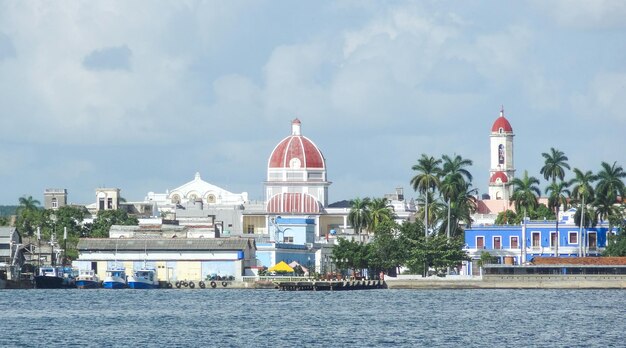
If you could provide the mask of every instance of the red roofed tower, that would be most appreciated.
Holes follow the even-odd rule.
[[[499,199],[508,200],[511,195],[511,190],[510,183],[514,177],[513,144],[513,139],[514,135],[513,130],[509,122],[504,115],[504,109],[502,108],[499,116],[492,125],[490,137],[491,164],[489,186],[489,194],[491,199]]]
[[[267,179],[265,183],[267,212],[271,214],[319,214],[327,204],[328,188],[331,183],[327,181],[325,159],[318,147],[309,139],[301,135],[301,121],[295,118],[292,122],[292,130],[291,135],[285,138],[276,145],[269,158],[268,163]]]

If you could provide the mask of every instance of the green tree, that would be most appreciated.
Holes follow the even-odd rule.
[[[369,201],[368,208],[370,219],[370,223],[368,227],[371,231],[376,231],[379,225],[388,222],[393,221],[395,217],[394,210],[387,198],[374,198]]]
[[[615,161],[612,166],[605,162],[601,162],[602,170],[598,172],[598,183],[596,187],[596,193],[606,196],[606,199],[616,201],[618,196],[625,197],[626,193],[626,188],[623,179],[626,178],[626,173],[621,166],[617,165]]]
[[[563,181],[558,182],[552,182],[546,189],[546,194],[548,194],[548,208],[549,208],[555,211],[561,206],[563,206],[565,211],[567,208],[567,203],[571,193],[568,188],[568,183]]]
[[[571,196],[574,202],[579,204],[575,216],[574,215],[575,222],[580,228],[581,224],[585,227],[590,224],[588,223],[586,225],[585,221],[581,221],[581,217],[588,222],[592,222],[590,216],[595,216],[595,214],[586,214],[585,209],[587,204],[593,202],[595,192],[592,183],[597,180],[597,176],[590,171],[583,172],[577,168],[573,168],[574,177],[569,183],[572,188]]]
[[[368,268],[369,258],[369,244],[361,242],[346,239],[339,237],[337,245],[333,246],[332,255],[334,262],[339,268],[352,269],[354,275],[361,271],[360,270]],[[329,269],[325,270],[329,272]]]
[[[440,209],[438,213],[442,215],[440,218],[442,222],[440,225],[440,233],[444,234],[444,230],[447,237],[454,237],[462,236],[463,232],[462,225],[471,226],[472,221],[472,214],[477,210],[477,202],[476,197],[471,194],[477,191],[471,188],[471,183],[465,183],[463,188],[449,199],[448,206],[444,209]],[[447,214],[444,218],[443,214]]]
[[[42,214],[39,201],[30,196],[24,196],[19,198],[19,207],[17,208],[16,229],[23,235],[31,237],[34,236],[37,226],[41,227],[42,221]]]
[[[623,219],[616,225],[619,227],[620,233],[616,235],[609,235],[607,245],[603,253],[603,256],[623,257],[626,256],[626,223]]]
[[[375,236],[369,246],[368,264],[370,269],[374,271],[373,273],[377,274],[381,271],[387,273],[390,269],[400,267],[405,261],[404,255],[402,248],[401,242],[397,235],[399,228],[398,224],[393,221],[388,221],[379,225],[375,231]]]
[[[95,220],[94,218],[93,224],[86,229],[86,236],[92,238],[108,238],[110,227],[113,225],[138,225],[138,221],[136,217],[128,215],[126,211],[121,210],[100,210]]]
[[[531,175],[530,178],[525,170],[523,178],[516,178],[511,181],[513,188],[513,193],[511,197],[511,203],[514,204],[516,212],[520,213],[524,209],[529,213],[535,209],[538,205],[537,197],[541,194],[541,192],[538,186],[539,180]]]
[[[425,235],[428,235],[429,221],[429,216],[428,212],[429,202],[429,197],[428,192],[432,192],[439,187],[439,178],[441,171],[440,165],[442,161],[431,156],[430,157],[423,153],[420,159],[418,159],[418,163],[413,166],[412,170],[419,172],[412,178],[410,182],[413,188],[416,192],[420,192],[423,196],[425,201],[424,208],[424,217]]]
[[[76,259],[78,256],[78,251],[76,247],[80,238],[85,234],[85,229],[82,224],[84,217],[88,215],[87,209],[83,207],[67,206],[63,206],[55,211],[50,210],[50,213],[53,219],[54,230],[60,242],[66,229],[67,231],[67,241],[63,241],[66,249],[66,261]]]
[[[369,209],[370,199],[366,197],[363,199],[357,198],[351,201],[351,207],[348,216],[348,221],[352,226],[356,234],[360,235],[362,231],[367,229],[370,225],[371,221],[371,217]]]
[[[499,213],[498,214],[495,220],[495,225],[514,225],[520,223],[522,218],[521,215],[516,214],[514,211],[510,210],[506,210]]]
[[[444,235],[435,235],[427,238],[421,236],[417,240],[413,240],[412,246],[408,253],[407,266],[412,270],[420,270],[421,267],[434,268],[437,273],[444,273],[447,268],[456,266],[465,260],[469,260],[467,253],[463,250],[464,242],[462,238],[448,238]]]
[[[543,175],[546,180],[552,179],[550,180],[554,183],[557,178],[562,181],[564,179],[565,173],[564,168],[569,170],[571,168],[567,162],[568,158],[562,151],[552,148],[551,148],[549,153],[541,153],[545,160],[544,165],[539,172]]]

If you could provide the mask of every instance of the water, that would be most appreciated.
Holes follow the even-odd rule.
[[[624,290],[379,290],[332,292],[282,292],[275,290],[197,289],[193,290],[47,290],[0,290],[0,347],[35,346],[189,347],[210,345],[221,347],[343,347],[436,346],[503,347],[554,346],[623,347],[626,328]]]

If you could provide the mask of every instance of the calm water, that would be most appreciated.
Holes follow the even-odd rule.
[[[197,289],[193,290],[43,290],[0,290],[0,347],[25,346],[132,346],[187,347],[211,345],[221,347],[258,346],[298,347],[401,346],[469,346],[494,347],[563,346],[626,347],[626,292],[617,290],[379,290],[344,292],[282,292],[274,290]]]

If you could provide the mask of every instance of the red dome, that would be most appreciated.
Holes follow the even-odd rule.
[[[492,175],[490,179],[490,183],[496,183],[498,178],[499,179],[501,183],[506,183],[508,182],[508,178],[506,174],[502,171],[497,171]]]
[[[296,118],[292,123],[292,135],[285,138],[274,148],[269,160],[269,168],[290,168],[297,169],[316,168],[321,169],[325,168],[325,161],[321,152],[313,142],[300,134],[300,128],[301,122]]]
[[[502,132],[510,133],[514,132],[509,122],[504,116],[504,112],[505,111],[501,110],[500,115],[493,124],[491,131],[494,132],[498,133],[500,132],[500,128],[502,128]]]

